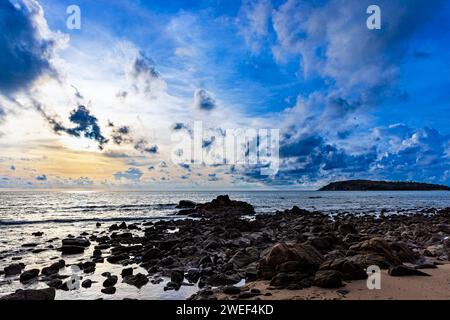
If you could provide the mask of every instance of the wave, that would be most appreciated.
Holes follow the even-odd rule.
[[[106,209],[113,210],[119,210],[142,209],[169,209],[174,208],[178,204],[172,203],[168,203],[170,204],[151,204],[121,205],[95,205],[77,206],[73,206],[64,208],[64,209],[69,210],[98,210],[98,209],[102,210]]]
[[[83,222],[99,222],[132,221],[155,220],[162,220],[177,219],[173,216],[140,216],[138,217],[116,217],[94,218],[76,218],[70,219],[70,218],[39,220],[0,220],[0,226],[28,225],[29,224],[63,224]]]

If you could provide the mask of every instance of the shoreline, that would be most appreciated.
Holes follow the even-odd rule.
[[[334,215],[303,210],[297,207],[272,214],[254,215],[254,209],[250,204],[220,196],[211,202],[196,204],[186,200],[178,204],[181,215],[174,215],[172,220],[148,220],[106,224],[94,223],[77,234],[69,235],[62,229],[60,235],[51,239],[46,238],[47,229],[36,233],[35,243],[22,243],[22,250],[32,253],[36,258],[34,262],[22,262],[19,257],[0,270],[0,296],[14,297],[16,289],[34,290],[38,296],[43,289],[53,288],[53,298],[60,299],[235,299],[281,299],[306,298],[316,295],[318,299],[373,299],[360,289],[365,286],[366,268],[371,265],[380,265],[384,281],[392,291],[380,290],[378,299],[417,297],[415,287],[406,285],[416,281],[420,287],[437,290],[446,283],[449,287],[450,208],[417,210],[415,214],[403,214],[383,215],[342,213]],[[395,294],[396,287],[402,289],[410,295]],[[74,277],[78,282],[78,287],[72,287],[70,282]],[[418,276],[421,272],[429,273],[432,277]],[[430,296],[441,300],[443,295]],[[20,291],[15,297],[24,297]],[[46,243],[45,249],[38,249]]]

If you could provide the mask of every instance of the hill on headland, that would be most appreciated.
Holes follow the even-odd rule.
[[[445,190],[450,191],[450,187],[445,185],[432,184],[426,183],[412,182],[390,181],[383,181],[361,180],[348,180],[344,181],[333,182],[319,189],[319,191],[413,191],[417,190],[418,191],[422,190],[426,191],[437,190]]]

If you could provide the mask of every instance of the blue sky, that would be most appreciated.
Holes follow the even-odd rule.
[[[12,0],[0,4],[0,18],[3,34],[0,38],[0,47],[8,53],[0,58],[0,67],[5,71],[0,77],[0,187],[97,188],[315,188],[330,181],[353,178],[421,181],[450,184],[450,20],[450,0],[424,1],[263,0],[245,1],[118,1]],[[205,128],[216,133],[227,128],[274,128],[280,130],[280,157],[278,174],[272,176],[261,175],[258,166],[201,165],[179,166],[171,162],[171,135],[177,122],[187,133],[195,121],[202,121]],[[66,26],[66,7],[74,3],[81,8],[81,30],[69,30]],[[368,30],[366,7],[376,3],[381,9],[381,30]],[[208,142],[208,153],[218,140]]]

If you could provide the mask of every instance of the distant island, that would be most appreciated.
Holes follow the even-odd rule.
[[[358,180],[347,180],[343,181],[333,182],[319,189],[318,191],[422,191],[443,190],[450,191],[450,187],[445,185],[432,184],[415,182],[387,181]]]

